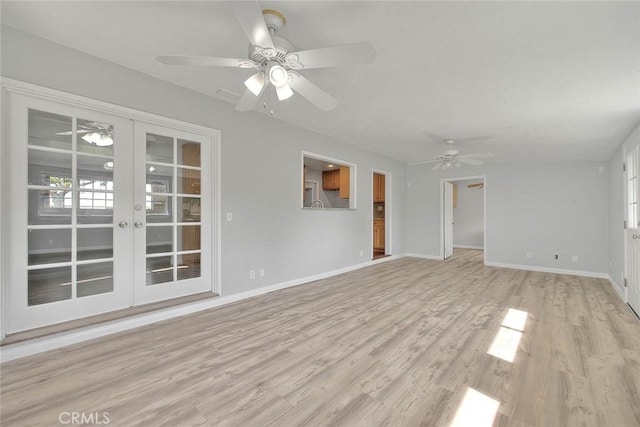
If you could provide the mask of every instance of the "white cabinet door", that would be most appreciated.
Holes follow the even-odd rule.
[[[206,137],[156,125],[135,123],[134,212],[134,301],[136,305],[212,290],[212,252],[211,243],[212,211],[211,140]]]
[[[130,266],[131,176],[132,123],[126,119],[16,94],[8,94],[6,154],[9,160],[6,165],[8,237],[11,243],[7,251],[8,282],[6,290],[7,332],[11,333],[126,307],[130,300]]]

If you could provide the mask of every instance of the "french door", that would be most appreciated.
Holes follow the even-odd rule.
[[[138,160],[134,172],[134,247],[136,251],[134,270],[134,299],[137,304],[157,301],[211,290],[211,263],[202,260],[211,260],[210,228],[212,223],[211,210],[210,168],[204,160],[211,157],[210,146],[202,136],[155,125],[135,123],[135,135],[134,158]]]
[[[8,281],[5,285],[6,332],[11,333],[155,301],[212,290],[211,237],[210,138],[70,105],[14,93],[8,95],[6,146],[7,232],[10,242],[7,252]]]

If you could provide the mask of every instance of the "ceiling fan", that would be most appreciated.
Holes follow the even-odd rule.
[[[114,126],[102,123],[90,121],[80,121],[79,119],[77,127],[76,134],[83,134],[82,139],[87,142],[99,146],[108,146],[113,145],[113,127]],[[69,131],[57,132],[56,135],[70,135],[74,133],[70,129]]]
[[[291,97],[296,92],[322,110],[327,111],[337,106],[337,100],[301,75],[299,71],[310,69],[359,64],[371,64],[375,59],[376,53],[370,42],[362,42],[309,50],[297,51],[290,42],[275,34],[286,24],[286,17],[281,13],[272,9],[261,10],[256,2],[234,2],[234,11],[235,17],[250,41],[248,59],[240,59],[202,56],[162,55],[156,56],[157,61],[167,65],[215,66],[254,69],[258,71],[245,81],[246,90],[236,106],[237,111],[253,110],[265,93],[275,91],[278,100],[282,101]]]
[[[419,162],[411,163],[408,165],[416,165],[428,163],[436,163],[431,170],[447,169],[453,167],[460,167],[464,164],[474,165],[478,166],[484,164],[483,158],[490,158],[494,157],[493,153],[473,153],[461,154],[457,149],[452,149],[444,152],[433,159]],[[455,142],[453,139],[447,139],[443,141],[451,146]]]

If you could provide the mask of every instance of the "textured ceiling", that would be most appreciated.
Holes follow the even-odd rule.
[[[370,40],[377,52],[375,64],[304,71],[306,77],[338,99],[338,108],[328,112],[320,111],[298,95],[275,106],[276,118],[408,162],[430,159],[448,148],[441,139],[454,138],[461,152],[495,152],[494,161],[606,161],[640,119],[640,2],[329,2],[307,1],[301,2],[261,2],[260,7],[275,9],[287,15],[288,22],[279,34],[302,50]],[[219,88],[240,94],[252,70],[196,67],[169,67],[153,60],[157,54],[205,55],[243,58],[247,53],[247,43],[228,2],[152,1],[126,1],[18,2],[2,1],[2,22],[10,26],[220,99]]]

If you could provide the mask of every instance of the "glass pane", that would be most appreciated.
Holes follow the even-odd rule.
[[[185,194],[200,194],[200,170],[195,170],[179,168],[177,169],[178,179],[177,185],[179,190],[180,191]]]
[[[71,261],[71,229],[38,229],[38,230],[28,230],[28,264],[31,265],[67,262]]]
[[[177,280],[183,280],[193,278],[200,277],[200,253],[196,254],[190,254],[178,255]]]
[[[29,109],[29,131],[28,140],[30,145],[42,146],[70,150],[72,149],[72,118],[60,115]]]
[[[113,258],[113,228],[92,228],[88,229],[80,228],[77,231],[77,260],[83,260],[109,258]]]
[[[79,155],[77,157],[77,174],[79,189],[94,190],[113,190],[113,163],[103,158]]]
[[[151,166],[147,166],[146,185],[146,192],[163,193],[172,193],[173,173],[173,167],[159,166],[149,165]]]
[[[159,253],[173,252],[173,226],[146,226],[146,254]]]
[[[71,154],[56,153],[33,149],[28,149],[28,183],[31,185],[41,185],[53,187],[65,187],[70,188],[72,183],[71,179],[72,175],[72,158]]]
[[[177,232],[178,246],[178,251],[196,250],[200,250],[200,231],[201,227],[198,225],[191,225],[187,226],[178,226]]]
[[[72,190],[28,190],[28,223],[31,225],[69,224],[71,224],[71,216]]]
[[[197,167],[201,167],[200,152],[200,143],[194,142],[178,139],[178,164]]]
[[[28,271],[28,305],[30,306],[70,299],[72,294],[71,285],[71,266],[61,267],[32,270]]]
[[[147,258],[146,263],[146,286],[169,282],[173,281],[173,256],[161,256],[159,257]]]
[[[178,204],[179,208],[178,213],[178,222],[199,222],[200,220],[201,199],[192,197],[178,197]]]
[[[113,262],[103,262],[101,263],[78,265],[77,268],[77,296],[81,297],[111,292],[113,291]]]
[[[146,185],[146,211],[148,223],[169,222],[173,221],[172,202],[172,197],[164,194],[171,194],[171,184],[173,180],[173,168],[160,166],[149,166],[148,169]]]
[[[99,122],[78,119],[78,128],[77,151],[81,152],[113,156],[114,136],[114,130],[113,125]]]
[[[146,196],[146,213],[147,211],[146,219],[147,223],[168,223],[173,221],[173,217],[172,206],[173,196],[152,195],[148,194]]]
[[[173,138],[154,134],[147,134],[146,143],[146,160],[150,162],[170,163],[174,163],[173,150]]]

